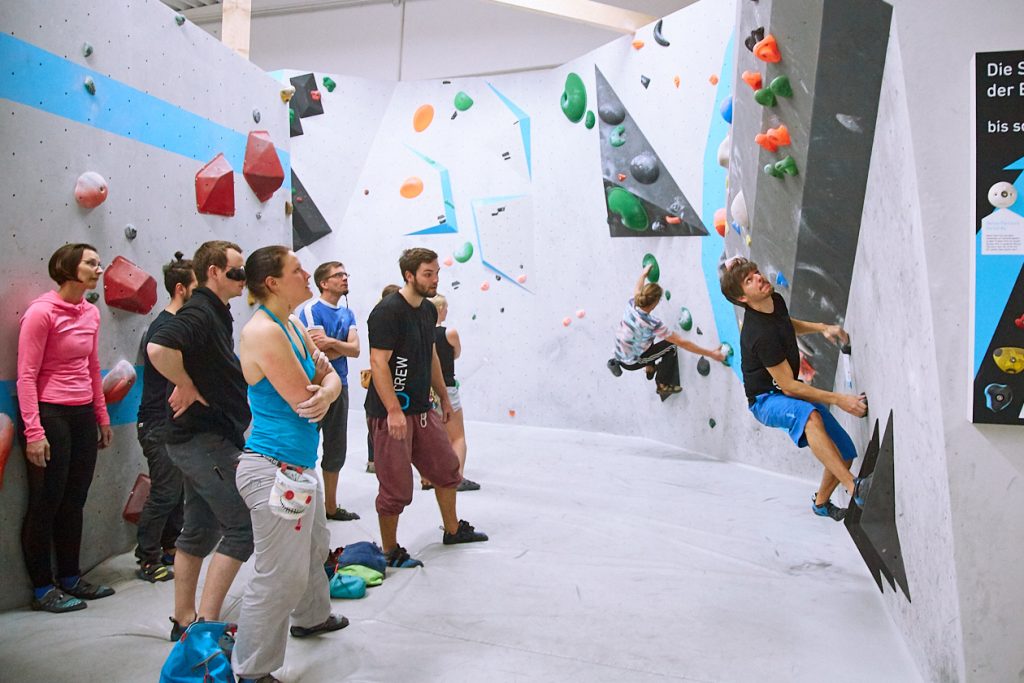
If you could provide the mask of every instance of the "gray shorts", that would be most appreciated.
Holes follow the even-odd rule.
[[[215,551],[243,562],[250,557],[254,549],[252,525],[249,510],[239,494],[236,484],[236,472],[240,451],[230,440],[218,434],[204,432],[183,443],[166,445],[167,455],[182,473],[184,481],[184,526],[176,542],[176,548],[196,557],[204,557]]]
[[[331,406],[323,419],[319,424],[323,438],[321,467],[325,472],[339,472],[345,463],[347,450],[347,426],[349,407],[348,385],[344,385],[338,398]]]
[[[453,412],[458,412],[462,410],[460,394],[458,386],[446,386],[446,391],[452,406]],[[441,413],[440,405],[435,403],[431,405],[433,409],[440,417]]]

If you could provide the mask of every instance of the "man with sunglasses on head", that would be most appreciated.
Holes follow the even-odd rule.
[[[245,278],[241,248],[232,242],[217,240],[201,244],[192,260],[198,285],[189,301],[155,333],[146,348],[152,364],[169,382],[166,446],[168,457],[182,471],[185,493],[184,524],[175,546],[175,600],[171,639],[178,640],[186,627],[198,619],[219,621],[223,601],[240,566],[253,553],[253,536],[250,514],[235,485],[235,472],[251,417],[247,399],[247,386],[234,348],[233,320],[227,303],[243,293]],[[196,609],[196,590],[203,559],[217,549],[207,571],[202,598]]]
[[[326,354],[342,382],[342,391],[320,423],[322,434],[322,452],[321,467],[323,474],[326,513],[327,519],[335,521],[349,521],[361,519],[357,513],[338,507],[337,491],[340,472],[345,462],[347,451],[347,422],[349,407],[347,358],[360,356],[360,346],[354,314],[346,305],[341,305],[341,298],[349,293],[349,276],[343,264],[336,261],[328,261],[318,266],[314,272],[314,282],[321,296],[311,299],[299,309],[299,317],[309,332],[311,339],[320,351]]]

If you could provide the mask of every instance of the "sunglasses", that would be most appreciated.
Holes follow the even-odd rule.
[[[245,271],[243,267],[233,267],[226,270],[225,277],[231,280],[235,281],[244,282],[246,279],[246,275]]]

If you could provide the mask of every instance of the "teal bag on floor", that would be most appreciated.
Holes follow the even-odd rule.
[[[332,598],[355,599],[364,597],[366,593],[366,583],[361,577],[344,574],[339,572],[334,574],[330,581],[330,594]]]
[[[192,623],[173,647],[161,671],[160,683],[236,683],[231,664],[231,653],[234,642],[235,625],[222,622],[208,622],[203,621]]]

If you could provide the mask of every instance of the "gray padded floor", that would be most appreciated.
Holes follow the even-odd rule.
[[[469,477],[483,484],[482,490],[459,495],[459,515],[491,535],[490,543],[443,547],[433,494],[418,490],[399,527],[399,541],[427,564],[421,569],[395,570],[360,601],[335,601],[336,610],[352,620],[348,629],[319,638],[290,642],[285,667],[276,673],[285,683],[343,681],[809,681],[915,681],[920,679],[874,584],[842,525],[812,516],[807,501],[816,484],[712,460],[649,441],[576,432],[469,423]],[[166,640],[173,589],[171,583],[152,585],[133,578],[133,557],[126,553],[91,571],[89,579],[115,585],[118,594],[67,616],[16,610],[0,614],[0,681],[50,681],[155,682],[171,644]],[[379,538],[373,507],[377,479],[364,473],[365,427],[353,412],[349,460],[342,472],[343,506],[363,514],[360,522],[330,522],[334,545]],[[235,617],[248,566],[244,566],[227,601],[227,619]]]

